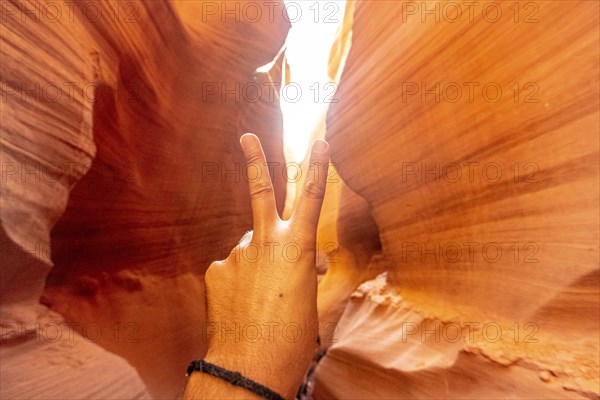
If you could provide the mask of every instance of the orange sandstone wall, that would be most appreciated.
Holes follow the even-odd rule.
[[[598,45],[598,3],[585,1],[539,1],[518,4],[519,15],[506,3],[478,3],[471,16],[464,6],[462,17],[439,2],[438,14],[426,14],[423,2],[358,1],[355,8],[352,45],[337,95],[339,102],[331,106],[326,127],[333,160],[346,184],[368,202],[379,233],[386,273],[360,287],[346,307],[333,345],[317,370],[317,398],[334,398],[597,398],[599,384],[598,177]],[[502,15],[491,12],[500,7]]]
[[[264,105],[249,104],[238,86],[253,81],[254,69],[270,62],[282,47],[289,25],[282,17],[256,22],[223,20],[219,14],[207,14],[204,2],[110,2],[80,1],[60,9],[61,17],[45,3],[21,1],[3,4],[2,39],[2,160],[4,172],[2,186],[2,324],[11,330],[12,341],[1,348],[14,358],[2,358],[3,396],[22,395],[24,375],[15,373],[27,346],[41,367],[53,362],[45,350],[19,342],[42,320],[77,325],[73,330],[92,342],[70,356],[75,363],[86,361],[86,354],[101,353],[119,360],[114,370],[101,365],[104,390],[96,387],[93,378],[76,383],[78,395],[127,398],[150,394],[156,398],[174,398],[183,387],[185,366],[206,351],[201,337],[205,303],[202,274],[212,260],[224,257],[245,231],[251,228],[251,211],[242,169],[244,160],[237,140],[242,133],[257,129],[271,161],[283,161],[281,118],[276,100]],[[48,383],[50,396],[68,396],[74,386],[58,381],[60,388]],[[110,379],[130,379],[132,384],[120,392]],[[278,200],[283,208],[285,188],[280,179],[277,185]],[[43,92],[49,83],[64,91],[57,100],[53,91]],[[67,372],[68,366],[54,368],[59,376]],[[49,318],[47,308],[37,305],[46,285],[41,302],[52,310]],[[37,98],[26,93],[39,86]],[[42,14],[26,12],[38,8]],[[237,93],[225,96],[225,89]]]
[[[599,398],[598,171],[598,3],[589,1],[480,2],[456,14],[456,5],[385,1],[351,1],[338,44],[332,51],[330,76],[342,79],[327,119],[327,134],[338,179],[329,186],[319,230],[319,304],[323,344],[330,348],[316,370],[316,398]],[[174,398],[183,386],[185,365],[203,353],[204,292],[202,274],[211,261],[224,256],[251,224],[250,208],[237,139],[246,130],[261,135],[269,161],[283,163],[282,122],[276,96],[251,103],[238,84],[278,82],[285,63],[281,50],[289,25],[282,17],[258,22],[226,20],[212,2],[183,1],[79,2],[62,7],[58,18],[45,2],[18,1],[2,3],[1,67],[2,255],[0,302],[2,398]],[[283,212],[286,188],[280,167],[274,179],[279,211]],[[255,73],[256,68],[273,61],[271,71]]]

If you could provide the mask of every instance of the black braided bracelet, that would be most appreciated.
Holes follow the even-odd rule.
[[[238,372],[228,370],[203,360],[196,360],[191,362],[187,369],[187,375],[190,376],[192,372],[197,371],[205,373],[228,382],[235,386],[241,387],[268,400],[284,400],[284,398],[275,392],[264,386],[252,380],[245,377]]]

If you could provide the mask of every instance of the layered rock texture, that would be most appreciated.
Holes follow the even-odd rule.
[[[266,77],[255,75],[255,69],[272,61],[283,45],[289,25],[283,17],[281,4],[263,6],[275,16],[252,22],[208,8],[201,2],[76,2],[71,4],[18,1],[3,2],[2,41],[2,230],[2,324],[8,341],[2,345],[2,397],[53,397],[136,398],[147,389],[154,398],[173,398],[182,390],[186,365],[206,350],[201,336],[205,304],[202,274],[212,260],[224,258],[246,230],[251,229],[251,213],[238,138],[246,131],[257,131],[271,160],[283,162],[281,119],[277,100],[250,102],[244,86]],[[38,312],[22,313],[40,301],[54,311],[49,322],[60,325],[59,313],[86,340],[62,338],[77,351],[64,350],[66,358],[102,373],[102,389],[91,379],[68,386],[62,380],[42,379],[21,369],[26,351],[42,369],[52,364],[55,372],[69,377],[72,368],[47,356],[48,352],[59,352],[44,336],[34,335],[33,344],[16,338],[44,328]],[[280,178],[276,193],[282,207],[286,189]],[[129,379],[132,385],[123,388],[122,381]]]
[[[329,109],[326,134],[332,148],[332,160],[349,188],[367,200],[378,231],[386,273],[360,286],[345,309],[333,344],[317,369],[316,398],[597,398],[599,389],[598,160],[598,5],[590,2],[543,1],[526,3],[479,3],[457,14],[456,5],[384,1],[355,3],[352,45],[336,97],[340,100]]]
[[[591,1],[471,2],[467,3],[383,1],[349,1],[340,36],[331,53],[330,76],[341,81],[323,131],[331,144],[334,166],[318,232],[319,306],[322,345],[329,349],[316,368],[313,395],[317,398],[513,399],[598,398],[600,381],[598,227],[599,5]],[[251,229],[251,213],[238,137],[248,130],[259,134],[270,162],[284,164],[282,125],[277,89],[285,64],[284,42],[290,25],[279,2],[134,1],[56,3],[14,0],[1,3],[1,122],[2,192],[0,217],[2,232],[0,373],[2,398],[174,398],[182,391],[186,364],[206,351],[203,336],[205,297],[202,275],[212,260],[224,258],[246,230]],[[281,168],[273,176],[279,210],[294,202]]]

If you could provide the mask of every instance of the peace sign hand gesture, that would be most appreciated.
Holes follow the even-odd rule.
[[[206,360],[243,375],[270,388],[286,398],[293,397],[313,356],[318,330],[316,297],[317,293],[317,278],[315,265],[316,247],[316,230],[325,191],[329,159],[329,145],[323,140],[316,140],[312,147],[309,172],[300,198],[291,218],[285,222],[279,218],[265,156],[259,140],[253,133],[241,136],[241,143],[249,168],[257,169],[257,178],[249,180],[254,230],[247,233],[225,260],[212,263],[206,273],[208,332],[209,345]],[[194,393],[209,397],[223,394],[230,398],[235,397],[230,384],[227,392],[206,392],[207,381],[218,384],[199,374],[193,374],[186,395]],[[252,394],[242,389],[233,389],[241,398],[248,398]],[[192,378],[198,378],[195,384]]]

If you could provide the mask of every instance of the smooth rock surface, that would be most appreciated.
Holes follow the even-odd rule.
[[[337,340],[317,370],[316,398],[558,398],[583,396],[597,398],[599,390],[598,273],[598,4],[585,1],[535,1],[517,16],[502,2],[503,17],[496,21],[479,6],[471,20],[468,12],[452,22],[431,15],[427,18],[421,9],[406,10],[406,2],[356,1],[351,48],[336,97],[340,100],[329,109],[326,138],[331,142],[332,158],[347,186],[368,201],[379,235],[387,277],[372,281],[400,305],[383,303],[363,294],[349,303],[340,322]],[[463,341],[414,339],[404,343],[403,321],[420,325],[428,321],[441,323],[430,329],[440,335],[446,324],[478,323],[484,340]],[[502,328],[502,340],[492,341],[495,327]]]
[[[318,231],[319,311],[322,344],[329,350],[316,369],[315,398],[472,399],[599,398],[600,352],[598,237],[599,5],[592,1],[478,2],[458,15],[449,3],[351,0],[329,62],[329,77],[340,84],[325,123],[316,126],[313,138],[325,136],[331,144],[334,179],[328,187]],[[289,25],[278,4],[243,1],[235,8],[275,6],[275,17],[252,22],[208,8],[224,2],[185,1],[77,2],[60,9],[58,20],[48,18],[47,2],[20,0],[3,3],[1,46],[1,161],[2,165],[0,303],[1,398],[174,398],[182,392],[185,366],[207,350],[203,337],[205,297],[202,275],[211,261],[224,258],[252,223],[239,136],[248,130],[259,135],[270,163],[285,164],[279,98],[270,83],[281,84],[281,71],[287,68],[283,46]],[[279,213],[287,216],[303,182],[292,188],[280,167],[272,170]]]
[[[211,261],[225,257],[244,232],[251,228],[251,214],[243,156],[237,139],[246,131],[257,129],[270,160],[283,162],[280,114],[276,98],[259,109],[245,97],[244,84],[252,81],[255,70],[273,60],[283,45],[289,25],[283,18],[281,3],[263,6],[276,8],[275,18],[254,22],[205,14],[204,2],[110,2],[83,1],[58,7],[59,17],[44,2],[18,1],[3,7],[2,34],[2,159],[4,170],[2,186],[2,307],[34,307],[40,301],[62,315],[68,323],[97,326],[104,333],[88,347],[102,347],[127,359],[140,375],[154,398],[174,398],[185,384],[184,371],[190,360],[203,356],[207,344],[202,340],[205,300],[202,276]],[[14,376],[22,360],[18,357],[3,358],[3,367]],[[58,380],[67,398],[78,390],[85,396],[84,383],[72,388]],[[44,349],[23,344],[17,352],[44,354]],[[277,196],[282,204],[286,187],[278,181]],[[26,396],[44,396],[34,386]],[[103,369],[107,358],[91,360]],[[109,397],[110,392],[96,391],[94,397]],[[22,386],[10,386],[7,393],[17,393]],[[22,384],[31,385],[30,376],[22,375]],[[62,97],[55,100],[55,86]],[[60,387],[47,389],[60,394]]]

